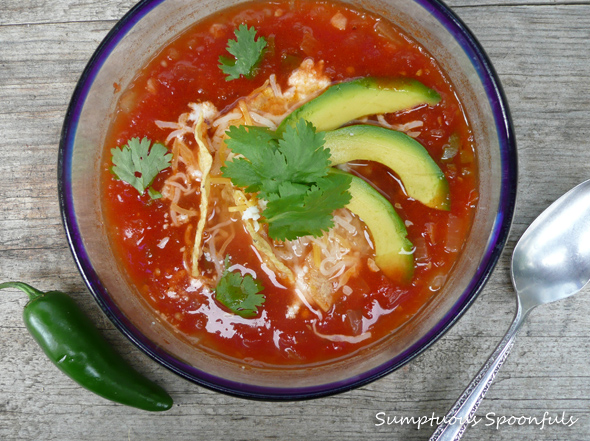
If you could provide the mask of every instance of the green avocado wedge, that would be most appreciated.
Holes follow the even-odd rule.
[[[352,125],[337,130],[325,132],[325,142],[324,147],[330,149],[332,166],[356,160],[366,160],[378,162],[386,166],[399,176],[408,196],[420,202],[429,207],[442,210],[450,210],[449,186],[444,174],[423,146],[418,142],[404,133],[373,125]]]
[[[350,211],[360,217],[369,229],[374,243],[375,251],[375,262],[385,275],[392,280],[396,281],[407,282],[412,278],[414,269],[413,258],[413,245],[407,238],[407,232],[404,222],[397,213],[389,201],[367,182],[357,176],[352,176],[352,180],[349,190],[352,199],[346,206]],[[330,173],[346,173],[337,169],[333,169]]]
[[[395,78],[366,77],[333,85],[320,95],[301,106],[286,117],[277,129],[277,133],[282,133],[287,125],[294,126],[298,120],[302,118],[312,123],[318,131],[325,131],[335,129],[351,121],[365,116],[395,112],[408,109],[425,104],[435,106],[441,99],[438,93],[416,80],[405,78]]]

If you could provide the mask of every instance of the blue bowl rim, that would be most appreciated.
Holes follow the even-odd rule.
[[[81,111],[91,85],[103,63],[117,44],[131,28],[149,12],[165,0],[141,0],[116,24],[99,45],[86,66],[76,86],[67,110],[61,134],[58,157],[58,189],[61,215],[68,242],[76,264],[87,287],[105,314],[128,339],[151,358],[185,379],[212,390],[243,398],[283,401],[316,398],[343,392],[368,384],[394,371],[422,353],[447,332],[474,302],[488,280],[501,255],[509,234],[515,207],[518,174],[516,144],[509,108],[498,77],[487,55],[475,37],[462,21],[440,0],[412,0],[424,8],[446,28],[461,46],[474,66],[486,91],[494,116],[500,144],[502,177],[500,200],[496,220],[489,245],[475,276],[456,303],[440,322],[410,348],[387,362],[362,374],[332,383],[300,388],[275,388],[234,382],[196,369],[155,346],[127,319],[112,300],[90,263],[76,220],[71,189],[71,164],[74,140]]]

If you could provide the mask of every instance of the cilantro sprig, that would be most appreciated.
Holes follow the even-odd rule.
[[[247,192],[258,193],[259,198],[267,201],[262,220],[268,224],[268,235],[275,240],[292,240],[305,235],[320,236],[334,225],[332,214],[334,210],[344,207],[352,199],[348,190],[352,178],[347,175],[330,173],[330,151],[324,147],[324,137],[322,132],[316,132],[315,126],[301,118],[293,127],[287,127],[281,136],[265,128],[246,126],[231,127],[228,133],[227,145],[235,153],[243,156],[226,163],[222,170],[224,176],[229,177],[234,185],[245,188]]]
[[[246,24],[241,24],[234,32],[237,40],[228,40],[227,50],[234,58],[223,56],[219,56],[219,66],[223,73],[227,74],[226,81],[237,79],[242,75],[248,78],[254,77],[255,68],[261,60],[267,44],[265,37],[259,37],[256,41],[256,31],[254,27],[248,28]]]
[[[225,264],[225,269],[217,285],[215,292],[216,299],[226,307],[236,314],[246,318],[252,318],[256,316],[259,307],[263,305],[265,301],[264,295],[259,292],[263,290],[262,285],[249,274],[242,276],[239,271],[229,271],[229,257],[226,255]]]
[[[157,143],[151,145],[151,141],[146,137],[142,139],[136,138],[129,139],[128,143],[121,148],[115,148],[111,149],[113,167],[111,169],[114,175],[119,179],[131,185],[142,195],[148,189],[148,193],[152,199],[160,198],[162,195],[151,187],[155,178],[160,172],[169,167],[171,163],[172,155],[164,145]]]

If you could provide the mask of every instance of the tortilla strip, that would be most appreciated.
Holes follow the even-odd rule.
[[[210,172],[213,161],[212,155],[206,145],[202,133],[203,120],[203,115],[201,112],[194,129],[194,134],[199,148],[198,153],[198,162],[202,174],[200,188],[201,199],[200,202],[200,216],[195,234],[192,256],[191,272],[193,277],[198,277],[200,274],[198,263],[202,252],[202,238],[207,218],[210,186]]]
[[[269,243],[259,234],[255,230],[254,224],[251,218],[243,221],[247,231],[252,239],[254,247],[258,250],[268,266],[274,269],[282,279],[286,280],[291,283],[294,283],[295,277],[292,271],[283,263],[278,259]],[[247,199],[245,195],[241,190],[235,189],[233,194],[236,205],[243,204]]]

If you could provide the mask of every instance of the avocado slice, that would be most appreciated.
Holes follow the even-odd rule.
[[[402,182],[408,196],[432,208],[443,210],[450,210],[449,186],[444,174],[423,146],[417,141],[403,133],[377,126],[369,125],[354,125],[325,133],[325,142],[324,147],[330,149],[332,166],[356,160],[366,160],[375,161],[385,165],[398,175]]]
[[[389,201],[367,182],[357,176],[352,176],[352,181],[349,190],[352,199],[346,206],[350,211],[360,217],[367,226],[371,233],[375,249],[375,262],[385,275],[392,280],[407,282],[411,279],[414,271],[413,256],[413,245],[407,238],[407,232],[404,222],[397,213]],[[346,173],[334,168],[330,173]]]
[[[405,78],[388,78],[366,77],[333,85],[320,95],[300,107],[287,116],[279,126],[277,132],[282,133],[287,126],[294,126],[300,117],[314,124],[317,131],[323,131],[335,129],[353,120],[369,115],[389,113],[412,108],[423,104],[436,105],[441,99],[438,93],[416,80]]]

